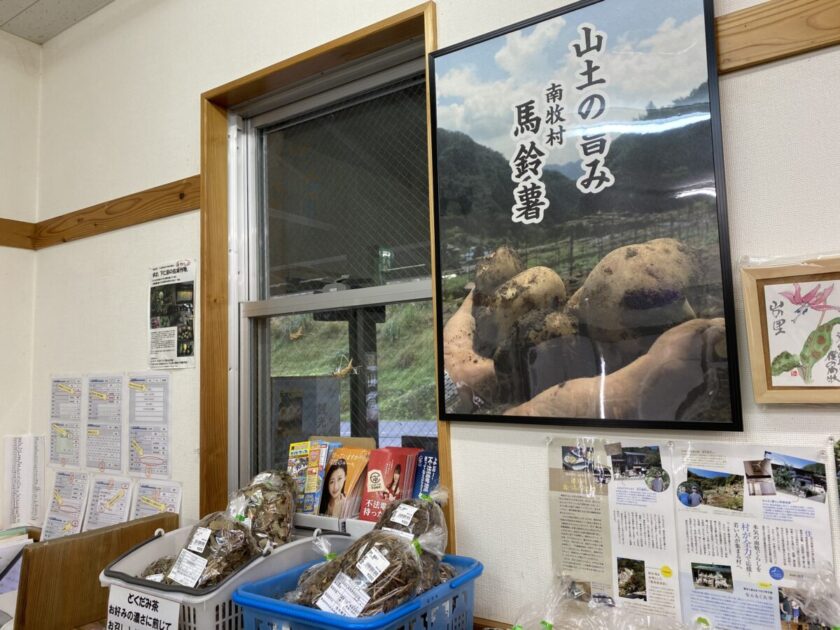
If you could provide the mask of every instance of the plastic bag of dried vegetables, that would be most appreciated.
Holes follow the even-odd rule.
[[[251,528],[253,534],[260,546],[268,544],[275,546],[286,544],[291,538],[295,508],[295,481],[286,471],[266,471],[255,476],[249,485],[236,491],[232,496],[227,507],[227,513],[234,519],[242,522]]]
[[[320,536],[320,530],[316,530],[312,543],[314,550],[322,555],[324,560],[313,565],[306,569],[298,579],[298,586],[294,591],[278,594],[277,597],[293,603],[302,603],[303,593],[309,592],[309,582],[314,576],[315,580],[325,579],[317,575],[325,568],[327,564],[332,563],[337,567],[339,564],[334,562],[338,556],[336,553],[332,552],[330,540]],[[336,571],[332,576],[334,579]]]
[[[243,523],[232,518],[226,512],[216,512],[204,517],[191,531],[186,545],[180,552],[174,564],[167,574],[164,583],[175,583],[199,589],[214,586],[239,569],[260,553],[250,529]]]
[[[423,495],[419,498],[394,501],[387,506],[376,525],[375,530],[389,531],[405,537],[409,540],[416,540],[422,550],[420,558],[422,570],[418,592],[424,592],[442,583],[440,561],[445,551],[448,535],[444,513],[439,504],[446,501],[447,493],[439,487],[429,495]]]
[[[155,582],[163,582],[166,576],[171,569],[175,562],[176,558],[172,556],[165,556],[149,564],[141,573],[139,577]]]
[[[300,585],[298,603],[349,617],[369,616],[387,612],[406,602],[417,593],[421,579],[421,565],[418,545],[393,532],[381,531],[372,531],[359,539],[340,556],[324,565]]]

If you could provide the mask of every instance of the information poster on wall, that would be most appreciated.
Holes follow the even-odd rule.
[[[626,439],[591,439],[570,437],[553,440],[549,454],[549,482],[554,563],[557,570],[574,578],[589,595],[611,597],[618,605],[637,612],[665,616],[688,623],[700,622],[721,630],[786,629],[796,610],[798,622],[804,623],[795,591],[810,574],[832,568],[833,557],[823,449],[800,447],[770,447],[703,442]]]
[[[179,513],[181,504],[182,490],[180,483],[173,481],[141,480],[137,482],[133,508],[131,518],[136,519],[159,514],[164,512]]]
[[[149,311],[149,368],[154,369],[195,368],[194,341],[194,297],[196,269],[195,260],[180,260],[151,268],[150,274]]]
[[[92,375],[87,377],[87,418],[85,458],[87,467],[104,472],[121,472],[123,468],[123,377],[120,373],[108,375]]]
[[[43,522],[44,515],[44,503],[43,498],[45,451],[45,436],[22,435],[18,436],[4,436],[4,485],[2,494],[3,508],[2,523],[7,527],[15,527],[29,525],[36,526]]]
[[[88,506],[83,525],[83,531],[88,531],[128,521],[131,506],[132,490],[132,480],[126,477],[99,475],[94,477],[90,487]]]
[[[155,478],[170,478],[170,433],[171,395],[169,374],[161,372],[147,372],[149,373],[129,374],[128,380],[129,438],[129,474]]]
[[[55,377],[51,378],[50,395],[50,464],[56,466],[79,467],[81,463],[81,425],[82,403],[82,379],[79,375],[70,377]]]
[[[44,523],[41,536],[42,541],[79,533],[81,530],[86,509],[89,489],[89,476],[88,472],[66,471],[61,470],[56,473],[51,495],[49,497],[49,508]]]

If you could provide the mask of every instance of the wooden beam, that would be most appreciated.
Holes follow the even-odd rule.
[[[100,234],[197,209],[199,205],[200,176],[196,175],[191,177],[170,183],[43,221],[35,225],[33,237],[34,249],[39,249]]]
[[[840,44],[840,2],[836,0],[771,0],[752,7],[718,17],[716,21],[719,72],[723,74],[752,67],[835,45]]]
[[[227,109],[202,98],[201,105],[201,255],[200,316],[201,320],[200,405],[200,515],[224,509],[227,503],[228,485],[228,208]]]
[[[230,108],[281,89],[299,81],[315,77],[319,74],[370,54],[423,35],[426,9],[430,2],[410,9],[332,41],[250,74],[204,93],[203,98],[223,107]]]
[[[8,247],[28,249],[35,249],[33,241],[36,225],[32,223],[14,220],[0,218],[0,247]]]

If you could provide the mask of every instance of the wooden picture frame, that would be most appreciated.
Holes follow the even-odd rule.
[[[771,350],[770,338],[782,335],[776,327],[788,334],[792,332],[789,325],[795,318],[801,327],[805,322],[800,318],[811,316],[810,324],[804,330],[809,333],[815,319],[818,325],[829,324],[835,315],[840,320],[840,310],[835,310],[831,303],[840,300],[840,290],[835,297],[827,281],[840,286],[840,256],[832,256],[781,264],[749,264],[742,267],[741,274],[751,373],[755,402],[760,403],[782,404],[791,403],[840,403],[840,372],[836,386],[817,386],[812,376],[810,384],[795,385],[774,383],[774,360],[780,355]],[[831,350],[840,345],[840,327],[828,331],[828,338],[834,337],[835,341],[824,354],[820,349],[814,349],[808,370],[817,368],[831,370],[826,367]],[[791,362],[803,363],[800,356],[806,349],[797,351],[798,343],[791,339]],[[789,296],[769,300],[778,310],[769,310],[767,298],[771,292],[777,293],[787,287]],[[793,377],[805,380],[801,370],[788,364],[786,372]],[[800,288],[791,290],[786,286],[795,284]],[[778,360],[779,369],[786,366]],[[839,361],[833,368],[840,370]]]
[[[446,420],[608,427],[741,431],[742,419],[722,148],[712,0],[671,3],[607,0],[582,0],[430,54],[435,202],[434,230],[440,418]],[[670,45],[652,50],[650,37],[668,35]]]

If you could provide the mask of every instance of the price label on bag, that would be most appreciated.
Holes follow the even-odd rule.
[[[370,599],[369,595],[363,590],[348,576],[340,571],[331,585],[315,603],[321,610],[349,617],[358,617]]]
[[[170,578],[178,583],[191,588],[195,587],[207,563],[207,559],[201,557],[183,548],[169,574]]]
[[[180,605],[176,602],[160,597],[137,592],[114,585],[110,587],[107,628],[123,630],[147,630],[151,628],[157,628],[161,630],[178,630],[179,620]]]
[[[414,515],[418,510],[418,508],[405,504],[402,504],[397,507],[392,514],[390,520],[404,526],[409,526]]]
[[[358,569],[366,579],[371,584],[387,569],[390,563],[388,559],[376,548],[371,548],[357,564]]]
[[[209,539],[212,533],[211,529],[202,527],[198,527],[190,543],[187,548],[192,551],[201,554],[204,550]]]

